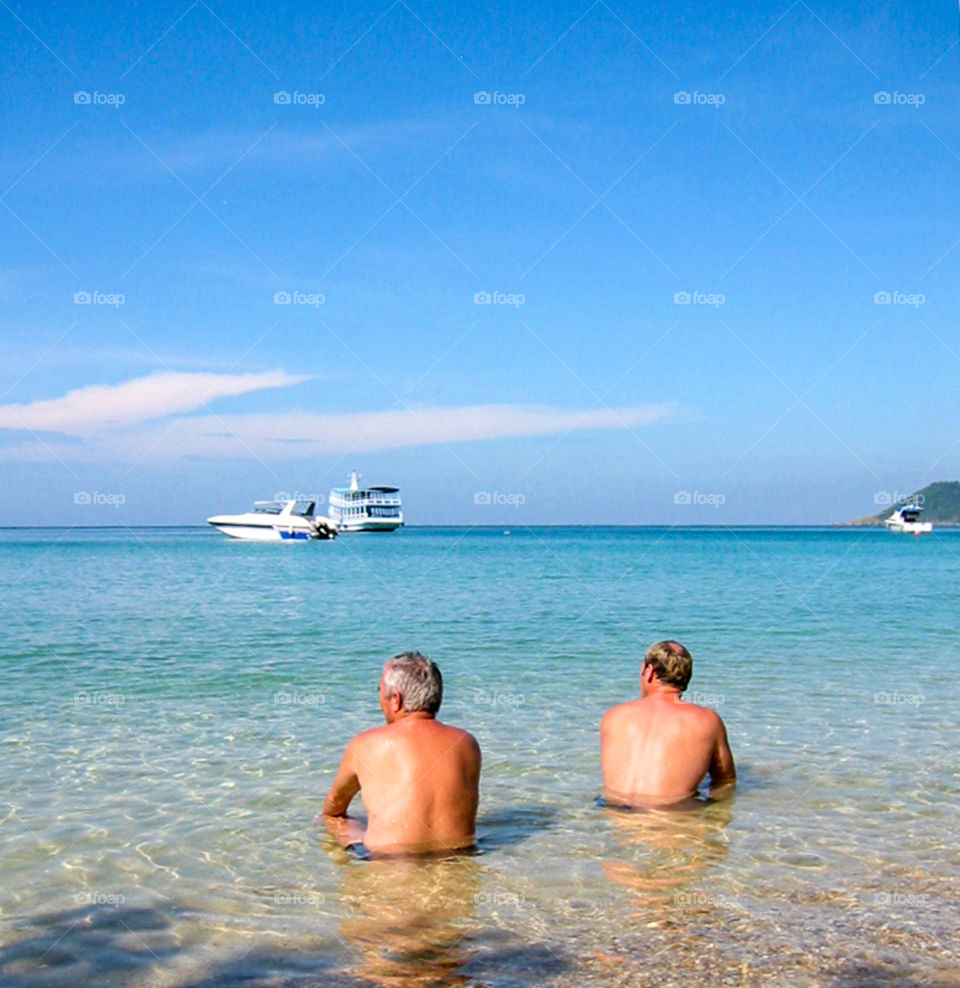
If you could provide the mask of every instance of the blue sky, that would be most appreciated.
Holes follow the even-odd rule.
[[[325,493],[356,467],[367,481],[400,485],[410,523],[820,523],[871,513],[881,497],[960,475],[960,346],[957,267],[960,260],[960,150],[958,12],[955,5],[755,3],[485,5],[392,3],[250,5],[218,2],[57,7],[13,0],[0,4],[3,140],[0,144],[0,448],[4,524],[191,524],[285,490]],[[506,503],[475,503],[482,491],[524,495]],[[78,505],[78,491],[119,496]]]

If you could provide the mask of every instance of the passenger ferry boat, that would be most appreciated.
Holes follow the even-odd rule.
[[[337,524],[340,532],[392,531],[403,525],[403,519],[399,489],[395,487],[383,486],[360,488],[356,470],[351,472],[349,487],[332,487],[329,499],[329,513],[331,520]]]
[[[337,525],[331,519],[315,514],[315,501],[295,499],[289,500],[255,502],[253,509],[243,514],[214,516],[206,521],[224,534],[239,539],[257,541],[307,541],[313,539],[333,539],[337,534]]]
[[[933,527],[930,522],[920,522],[919,517],[923,509],[918,504],[906,504],[895,510],[891,516],[883,521],[890,531],[897,533],[918,535],[932,532]]]

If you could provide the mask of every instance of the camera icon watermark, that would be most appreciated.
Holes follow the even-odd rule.
[[[89,92],[81,90],[73,93],[73,103],[76,105],[94,105],[111,106],[117,109],[126,102],[126,96],[121,93],[102,93],[98,91]]]
[[[476,893],[473,898],[474,905],[489,905],[503,907],[505,906],[510,907],[519,908],[525,903],[525,899],[522,895],[504,890],[495,890],[493,891]]]
[[[281,305],[302,305],[311,306],[318,309],[320,305],[325,304],[326,298],[324,294],[320,293],[307,293],[299,291],[279,291],[274,293],[273,300],[274,304]]]
[[[76,305],[106,305],[117,308],[125,303],[127,297],[122,293],[106,293],[99,291],[95,291],[91,292],[83,290],[73,293],[73,303]]]
[[[673,102],[677,105],[703,105],[717,107],[717,108],[726,102],[726,96],[722,93],[704,93],[697,91],[690,92],[681,90],[677,91],[673,94]]]
[[[919,709],[926,701],[924,694],[890,691],[879,691],[874,694],[874,703],[878,705],[891,706],[911,706]]]
[[[73,901],[80,906],[108,906],[114,908],[118,908],[126,902],[126,897],[120,893],[108,893],[96,890],[85,890],[73,895]]]
[[[307,893],[296,891],[281,893],[276,893],[272,898],[274,905],[287,905],[313,907],[325,905],[326,899],[325,894],[313,892]]]
[[[120,493],[105,493],[97,491],[92,492],[84,491],[76,491],[73,495],[73,500],[74,504],[84,506],[110,506],[117,509],[124,504],[126,499],[124,494]]]
[[[680,907],[708,908],[713,907],[738,907],[738,900],[734,897],[719,893],[708,893],[700,891],[677,891],[674,896],[674,904]]]
[[[72,699],[73,705],[79,707],[122,707],[126,702],[125,694],[94,690],[90,691],[83,690],[77,692]]]
[[[105,494],[100,491],[94,491],[91,495],[90,491],[73,491],[73,504],[93,505],[97,507],[119,508],[123,504],[127,504],[127,498],[125,494]]]
[[[674,305],[705,305],[717,308],[726,303],[726,296],[721,293],[707,293],[700,291],[679,291],[674,293],[673,298]]]
[[[696,491],[692,492],[681,490],[674,493],[673,498],[674,503],[678,505],[687,505],[710,506],[718,508],[726,502],[726,496],[721,493],[708,493]]]
[[[926,96],[922,93],[904,93],[897,91],[876,91],[873,96],[873,101],[875,105],[908,105],[918,108],[926,102]]]
[[[273,703],[278,706],[291,706],[314,707],[324,705],[326,701],[325,694],[318,692],[302,692],[295,689],[281,690],[274,694]]]
[[[476,491],[473,496],[473,500],[474,504],[483,506],[490,505],[499,505],[517,508],[525,504],[526,496],[522,493],[508,493],[496,491],[491,492],[487,491]]]
[[[873,298],[874,304],[881,305],[905,305],[917,308],[926,302],[926,296],[922,293],[906,293],[898,291],[879,291],[874,294]]]
[[[902,504],[909,504],[921,506],[925,503],[925,496],[919,493],[915,494],[902,494],[898,492],[879,491],[874,493],[873,498],[875,504],[881,506],[888,506]]]
[[[872,897],[873,905],[888,907],[925,908],[929,903],[929,896],[924,893],[880,892],[875,892]]]
[[[503,707],[518,708],[526,703],[526,696],[522,694],[506,692],[491,692],[481,689],[474,690],[474,703],[480,705],[488,705],[494,707]]]
[[[317,505],[322,505],[326,500],[325,495],[317,493],[303,493],[298,491],[290,492],[281,490],[274,493],[272,500],[279,502],[292,500],[298,502],[313,502]]]
[[[326,99],[324,93],[307,93],[296,91],[278,91],[273,94],[273,101],[275,105],[308,106],[318,108],[325,103]]]
[[[475,105],[502,105],[511,106],[518,108],[526,103],[526,95],[522,93],[502,93],[498,91],[489,92],[480,90],[473,94],[473,101]]]
[[[499,291],[480,291],[473,294],[473,303],[479,305],[509,305],[516,309],[525,303],[526,299],[525,295],[521,293],[506,293]]]

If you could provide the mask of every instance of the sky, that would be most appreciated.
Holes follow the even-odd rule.
[[[365,483],[399,485],[409,524],[822,524],[863,516],[934,480],[960,478],[960,144],[957,4],[742,2],[487,4],[387,0],[346,4],[205,2],[69,5],[0,0],[0,525],[191,525],[286,492],[324,496],[356,469]]]

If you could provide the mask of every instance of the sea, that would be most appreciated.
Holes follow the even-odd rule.
[[[942,529],[921,538],[850,528],[418,528],[304,544],[246,544],[200,528],[0,529],[0,986],[379,986],[960,985],[960,826],[959,532]],[[418,649],[439,663],[446,683],[441,719],[473,731],[484,752],[477,854],[435,861],[358,860],[335,846],[315,819],[346,744],[355,733],[381,723],[376,690],[385,658]],[[740,780],[734,797],[680,811],[623,812],[600,804],[598,725],[605,708],[637,695],[640,661],[649,644],[668,637],[684,642],[695,659],[687,700],[715,707],[725,721]]]

